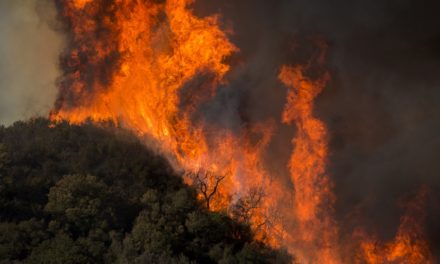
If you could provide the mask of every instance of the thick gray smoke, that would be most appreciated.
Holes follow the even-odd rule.
[[[25,119],[39,115],[45,116],[53,105],[57,91],[55,81],[59,74],[58,69],[58,59],[62,46],[62,39],[49,25],[46,18],[54,20],[55,10],[48,0],[1,0],[0,5],[0,119],[0,124],[8,124],[20,119]]]
[[[284,0],[276,1],[254,0],[217,0],[213,1],[200,1],[195,10],[202,14],[221,13],[225,24],[234,29],[233,41],[241,50],[237,60],[241,66],[240,74],[231,74],[230,96],[234,95],[244,99],[234,99],[233,102],[245,102],[245,107],[235,103],[222,106],[236,108],[210,115],[222,120],[221,114],[235,112],[242,117],[244,111],[248,119],[280,118],[285,99],[285,90],[275,78],[281,64],[291,64],[304,63],[304,58],[310,57],[313,41],[309,40],[318,37],[325,40],[330,45],[327,66],[331,72],[332,81],[316,102],[316,115],[323,119],[329,127],[331,139],[331,157],[329,171],[334,182],[339,220],[347,222],[354,211],[359,212],[357,219],[386,237],[392,236],[402,213],[397,204],[401,198],[414,192],[423,183],[431,188],[430,203],[428,207],[428,231],[434,251],[440,249],[440,198],[437,191],[440,187],[440,164],[437,160],[440,156],[440,22],[438,18],[439,2],[410,0],[396,1],[382,1],[340,0],[336,1],[314,0]],[[269,157],[276,157],[270,165],[278,169],[285,165],[289,156],[289,141],[294,132],[281,125],[270,149]]]

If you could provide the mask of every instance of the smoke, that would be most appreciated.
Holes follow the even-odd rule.
[[[327,66],[332,75],[332,81],[317,100],[315,112],[329,126],[331,141],[329,171],[335,184],[338,220],[347,223],[353,217],[353,212],[357,212],[355,223],[362,222],[373,230],[379,230],[379,234],[389,238],[395,230],[402,211],[397,205],[400,199],[410,194],[422,184],[426,184],[432,190],[428,207],[428,231],[433,249],[438,249],[440,244],[440,219],[439,206],[440,198],[436,191],[440,186],[440,166],[437,160],[440,155],[440,88],[439,70],[440,66],[440,21],[437,14],[440,4],[434,1],[349,1],[299,0],[293,1],[218,0],[197,2],[196,10],[201,14],[222,13],[224,24],[234,29],[232,40],[241,51],[233,61],[237,63],[238,69],[230,75],[229,89],[241,91],[234,94],[247,97],[233,102],[246,102],[245,111],[240,105],[223,103],[222,107],[235,107],[227,110],[222,109],[211,115],[223,120],[221,113],[246,112],[249,119],[259,120],[270,117],[280,120],[286,92],[276,79],[277,69],[283,64],[300,64],[316,50],[311,39],[318,37],[324,39],[330,46]],[[278,170],[286,164],[290,152],[288,140],[293,136],[285,136],[294,132],[280,125],[269,150],[270,164]]]
[[[59,74],[58,67],[58,59],[62,46],[62,37],[53,30],[49,22],[55,19],[55,10],[49,1],[31,0],[5,0],[0,2],[0,55],[1,59],[0,64],[0,124],[9,124],[16,120],[29,118],[40,115],[47,116],[48,112],[53,105],[57,91],[55,81]]]
[[[424,183],[432,190],[428,207],[428,229],[433,249],[440,249],[440,198],[436,191],[440,186],[440,163],[436,161],[440,154],[440,103],[440,81],[438,70],[440,66],[440,22],[438,14],[440,3],[427,1],[405,0],[398,1],[324,0],[281,0],[277,1],[257,0],[198,0],[193,8],[202,17],[216,12],[222,15],[223,24],[234,31],[231,40],[241,51],[228,59],[233,68],[228,77],[228,83],[219,88],[215,98],[198,108],[197,118],[238,132],[244,124],[276,119],[278,125],[266,154],[268,170],[288,178],[287,165],[292,146],[290,142],[295,132],[291,126],[279,124],[286,98],[286,90],[276,78],[282,64],[304,64],[316,51],[316,39],[324,39],[329,45],[327,67],[333,77],[330,84],[317,99],[315,114],[328,125],[331,143],[330,150],[329,173],[334,182],[337,199],[336,210],[339,222],[350,223],[352,217],[386,237],[393,236],[402,212],[396,204]],[[0,52],[3,59],[0,63],[0,122],[5,123],[39,114],[45,115],[52,106],[56,95],[55,80],[59,73],[56,66],[62,45],[62,38],[50,28],[44,19],[55,17],[53,7],[36,0],[22,1],[0,1]],[[116,57],[97,65],[104,69],[115,66]],[[107,77],[107,72],[97,73],[90,69],[91,78]],[[190,83],[185,91],[192,92]]]

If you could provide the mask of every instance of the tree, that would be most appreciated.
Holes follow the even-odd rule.
[[[188,172],[186,176],[190,178],[195,189],[202,195],[204,203],[207,209],[210,210],[211,202],[215,195],[216,195],[221,183],[225,179],[227,175],[220,175],[214,174],[208,171],[200,170],[196,172]]]
[[[0,178],[2,175],[2,173],[5,167],[9,161],[8,153],[7,152],[6,148],[4,144],[0,144]]]
[[[149,150],[135,137],[127,132],[110,127],[102,128],[89,124],[79,126],[66,123],[52,124],[46,119],[36,119],[26,122],[18,122],[8,128],[0,128],[0,162],[2,169],[0,180],[0,263],[210,263],[243,263],[250,259],[260,259],[262,263],[273,263],[274,258],[280,251],[272,249],[256,241],[248,225],[237,218],[233,219],[225,213],[211,212],[214,200],[218,198],[226,177],[200,172],[195,176],[196,188],[185,185],[182,179],[163,158]],[[202,199],[202,203],[197,198],[198,194]]]
[[[255,217],[255,212],[259,209],[264,198],[264,190],[260,187],[254,187],[249,190],[246,195],[239,198],[236,203],[232,206],[231,211],[231,216],[238,221],[249,223]],[[258,223],[262,225],[265,223]]]
[[[83,249],[73,240],[66,234],[62,233],[58,233],[53,239],[46,240],[37,246],[32,252],[32,253],[25,263],[34,264],[44,263],[47,264],[75,264],[94,263],[92,259],[88,258],[83,252]]]
[[[26,221],[22,221],[18,223],[10,222],[0,222],[0,259],[5,260],[20,260],[24,258],[37,246],[43,241],[49,238],[49,234],[46,230],[46,226],[42,220],[31,219]]]
[[[94,229],[109,230],[116,227],[120,227],[116,205],[120,202],[118,197],[111,192],[109,187],[101,180],[97,179],[95,176],[79,174],[65,175],[54,187],[50,188],[48,196],[48,202],[44,209],[53,215],[63,223],[67,223],[66,228],[75,236],[87,235],[89,231]]]

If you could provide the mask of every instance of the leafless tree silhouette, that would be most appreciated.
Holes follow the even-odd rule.
[[[220,186],[221,182],[225,179],[227,175],[220,175],[214,174],[208,171],[198,170],[200,171],[187,173],[187,175],[192,181],[193,186],[198,190],[203,197],[205,205],[208,210],[210,209],[212,198],[217,194],[219,186]]]
[[[254,187],[250,188],[246,195],[238,199],[238,200],[233,206],[231,212],[233,217],[242,222],[250,222],[256,211],[260,208],[262,201],[264,198],[264,192],[262,187]]]

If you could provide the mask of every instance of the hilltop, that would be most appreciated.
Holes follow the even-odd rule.
[[[72,125],[64,122],[54,125],[48,120],[40,118],[25,122],[19,121],[8,127],[0,127],[0,263],[205,263],[291,263],[291,257],[283,250],[275,250],[255,240],[248,225],[234,220],[221,212],[209,212],[197,199],[195,190],[183,183],[181,176],[174,171],[164,158],[148,149],[136,137],[125,131],[115,128],[103,128],[92,124]]]

